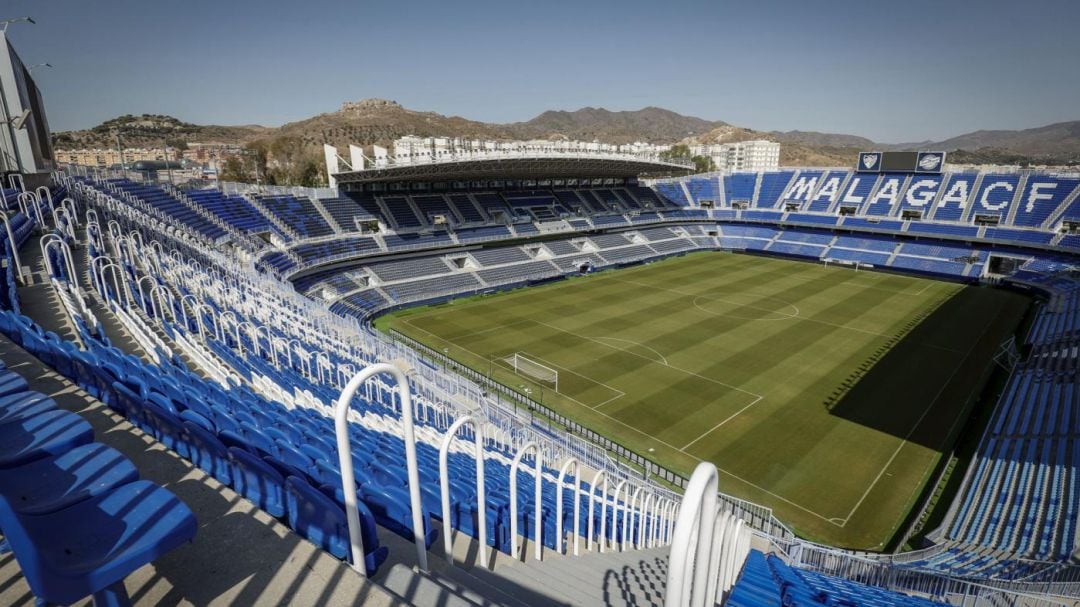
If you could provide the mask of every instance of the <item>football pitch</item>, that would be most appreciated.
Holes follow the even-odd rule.
[[[1001,290],[757,256],[704,252],[654,263],[438,305],[404,310],[376,320],[378,327],[395,329],[514,389],[530,389],[533,399],[685,476],[702,459],[716,463],[721,473],[721,490],[771,507],[779,518],[804,537],[851,548],[882,548],[914,505],[940,457],[949,449],[986,380],[999,344],[1015,332],[1029,303],[1025,296]],[[513,370],[515,352],[558,373],[558,385]]]

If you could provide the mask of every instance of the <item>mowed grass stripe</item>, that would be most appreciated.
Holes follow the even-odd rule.
[[[490,361],[520,350],[560,369],[560,395],[543,388],[545,404],[633,449],[686,474],[700,458],[716,462],[723,473],[723,490],[774,507],[780,517],[809,538],[856,547],[872,547],[884,542],[910,507],[913,479],[925,479],[948,441],[946,435],[962,411],[964,391],[979,380],[966,370],[950,380],[967,347],[986,329],[988,341],[1009,334],[1026,304],[1014,294],[900,276],[743,255],[705,253],[425,309],[400,311],[389,323],[421,340],[508,385],[529,385],[538,399],[542,386]],[[904,444],[904,437],[938,391],[959,402],[932,406],[921,426],[935,426]],[[964,366],[983,365],[993,354],[978,350]],[[704,311],[694,303],[710,302]]]

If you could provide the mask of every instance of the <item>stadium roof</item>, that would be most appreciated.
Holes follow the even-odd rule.
[[[515,179],[613,178],[630,178],[645,174],[688,173],[693,169],[681,163],[614,155],[578,155],[554,154],[550,156],[534,155],[526,157],[505,157],[446,161],[425,163],[395,165],[358,171],[339,172],[334,175],[339,184],[355,184],[384,182],[437,181],[461,181]]]

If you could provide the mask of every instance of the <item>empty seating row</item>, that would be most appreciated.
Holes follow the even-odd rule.
[[[821,605],[879,607],[938,607],[947,603],[907,595],[844,579],[790,566],[773,554],[765,555],[756,550],[752,550],[725,604],[730,607],[778,607],[782,605]]]
[[[187,194],[189,198],[240,231],[252,233],[265,232],[271,230],[272,225],[267,217],[254,208],[248,200],[241,196],[227,196],[218,189],[208,189],[188,190]]]
[[[98,604],[123,604],[128,600],[123,580],[128,574],[195,537],[197,526],[192,511],[171,492],[140,478],[133,463],[113,448],[93,441],[93,429],[80,416],[60,409],[51,397],[29,390],[25,379],[8,369],[0,373],[0,528],[29,586],[42,603],[69,604],[91,595]],[[57,368],[74,375],[75,347],[53,335],[41,335],[27,318],[3,312],[0,329],[35,353],[52,361]]]
[[[527,253],[519,247],[500,247],[502,248],[484,249],[470,251],[470,255],[482,266],[489,266],[528,261],[531,259]]]
[[[334,234],[334,230],[326,221],[309,198],[290,195],[277,195],[273,196],[258,196],[258,200],[302,238],[322,237]]]
[[[227,235],[224,229],[211,222],[171,194],[156,185],[136,183],[127,179],[115,179],[108,182],[110,186],[167,215],[196,232],[212,240],[216,240]]]
[[[480,278],[489,285],[496,285],[527,280],[533,280],[558,275],[560,270],[549,261],[531,261],[490,269],[482,270],[477,273]]]
[[[444,274],[450,272],[450,268],[441,257],[422,257],[420,258],[381,262],[371,265],[370,269],[383,281],[393,281],[433,275]]]

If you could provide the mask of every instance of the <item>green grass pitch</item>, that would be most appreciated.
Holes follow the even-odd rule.
[[[721,469],[721,490],[772,507],[779,518],[807,538],[853,548],[882,548],[909,512],[943,452],[947,452],[985,379],[999,344],[1017,329],[1029,302],[1024,296],[1001,290],[755,256],[708,252],[519,290],[404,311],[376,320],[380,328],[392,327],[509,386],[528,386],[536,400],[681,474],[688,474],[700,460],[712,461]],[[558,388],[514,373],[504,359],[517,351],[559,371]]]

